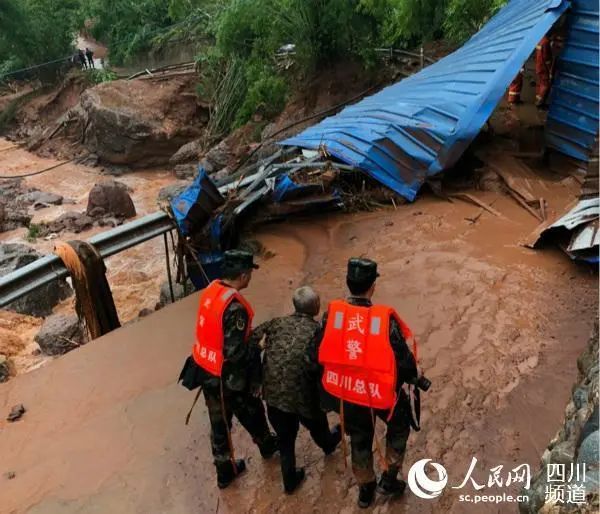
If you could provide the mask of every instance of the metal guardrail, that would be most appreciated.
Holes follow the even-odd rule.
[[[92,237],[88,241],[95,246],[103,258],[109,257],[167,232],[176,228],[172,220],[165,212],[159,211]],[[47,255],[11,273],[0,278],[0,307],[3,307],[23,296],[30,293],[54,280],[68,277],[69,273],[60,259],[54,255]]]
[[[158,211],[90,238],[88,242],[95,246],[104,259],[172,230],[177,229],[171,218],[164,211]],[[0,308],[4,307],[19,298],[55,280],[69,276],[68,272],[59,258],[54,255],[47,255],[7,275],[0,277]],[[242,188],[254,182],[261,173],[255,173],[221,185],[218,189],[220,193],[224,194],[234,189]],[[261,165],[268,164],[276,157],[286,153],[281,151],[273,156],[250,166],[247,171],[257,168]]]
[[[415,52],[399,49],[395,49],[392,47],[388,48],[377,48],[373,50],[384,57],[394,58],[398,56],[403,57],[414,58],[419,59],[421,70],[427,65],[432,64],[437,60],[426,55],[423,47],[420,47],[419,52]]]

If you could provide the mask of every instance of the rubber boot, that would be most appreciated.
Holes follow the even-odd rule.
[[[358,506],[364,509],[368,508],[372,503],[375,496],[375,491],[378,484],[374,481],[361,485],[359,489]]]
[[[331,446],[324,450],[325,455],[329,455],[334,452],[337,447],[341,441],[342,436],[340,424],[337,424],[331,432]]]
[[[400,496],[404,493],[406,486],[406,482],[397,478],[398,470],[390,467],[389,471],[383,472],[377,488],[379,492],[383,495],[396,497]]]
[[[296,468],[294,476],[291,481],[285,484],[284,489],[287,494],[292,494],[305,479],[305,472],[304,468]]]
[[[270,459],[278,450],[279,440],[276,435],[271,433],[265,440],[262,444],[259,445],[259,449],[261,456],[265,459]]]
[[[224,489],[230,485],[235,479],[243,473],[246,469],[245,461],[242,459],[236,459],[236,468],[235,472],[233,466],[230,461],[221,465],[217,466],[217,481],[219,489]]]

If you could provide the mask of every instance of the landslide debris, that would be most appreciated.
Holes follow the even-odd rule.
[[[202,125],[198,116],[198,109],[193,92],[193,79],[189,77],[178,77],[170,80],[157,83],[149,80],[119,80],[98,85],[85,91],[81,96],[80,102],[72,111],[72,117],[81,131],[83,144],[88,151],[97,155],[101,161],[113,164],[124,164],[136,167],[144,167],[165,164],[182,145],[200,136],[202,131]]]

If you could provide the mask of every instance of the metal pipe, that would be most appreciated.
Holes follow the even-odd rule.
[[[169,253],[167,235],[166,231],[163,235],[164,241],[165,252],[166,260],[166,264],[168,280],[171,299],[171,303],[175,303],[175,297],[173,287],[172,277],[171,273]]]

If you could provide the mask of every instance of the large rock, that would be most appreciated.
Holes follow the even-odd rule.
[[[175,301],[178,301],[195,292],[195,289],[192,283],[189,280],[184,287],[182,284],[177,283],[173,283],[173,290]],[[171,295],[170,290],[169,283],[170,282],[166,281],[161,284],[159,301],[155,308],[159,309],[171,303]]]
[[[209,150],[201,161],[200,165],[205,169],[208,174],[214,173],[224,168],[230,164],[235,162],[236,156],[228,140],[227,139],[222,141],[214,147]]]
[[[134,204],[125,185],[119,182],[112,180],[108,180],[95,185],[92,189],[89,194],[86,214],[91,217],[112,216],[119,218],[130,218],[135,216],[136,212]]]
[[[11,180],[0,180],[0,232],[12,230],[22,227],[27,227],[33,217],[28,214],[28,204],[18,200],[19,196],[31,190],[25,187],[23,181],[19,179]]]
[[[35,340],[44,354],[52,356],[61,355],[70,351],[78,347],[86,342],[86,338],[84,329],[77,316],[57,314],[48,317],[44,322],[39,333],[35,336]]]
[[[180,164],[175,166],[174,170],[177,178],[183,180],[193,180],[196,175],[198,171],[198,166],[195,164]]]
[[[10,374],[11,368],[9,359],[4,355],[0,354],[0,383],[5,382],[10,378]]]
[[[48,223],[41,223],[39,229],[39,236],[44,237],[52,233],[60,233],[63,231],[78,233],[92,228],[94,224],[94,218],[84,213],[69,211],[62,214],[54,220]]]
[[[46,316],[50,314],[54,306],[72,294],[72,290],[64,279],[59,280],[57,279],[42,287],[9,304],[6,308],[24,314],[40,317]],[[0,246],[0,276],[3,276],[31,263],[43,256],[32,248],[24,244],[2,243]]]
[[[185,144],[170,158],[169,163],[174,166],[180,164],[189,163],[194,161],[198,162],[198,157],[201,150],[201,145],[200,141],[192,141]]]
[[[165,164],[181,146],[200,135],[201,131],[198,125],[197,108],[193,95],[186,95],[193,91],[193,80],[189,77],[178,77],[157,84],[150,80],[118,81],[102,84],[86,90],[81,96],[80,104],[75,110],[80,126],[85,127],[84,142],[88,150],[96,154],[102,161],[114,164],[126,164],[137,167]]]
[[[160,204],[166,203],[183,192],[187,188],[193,183],[191,182],[185,181],[180,181],[180,182],[166,186],[160,189],[157,198],[157,202]]]
[[[35,206],[35,204],[62,205],[64,197],[60,195],[52,193],[40,191],[35,190],[21,195],[17,197],[17,201],[26,204],[31,204]]]

